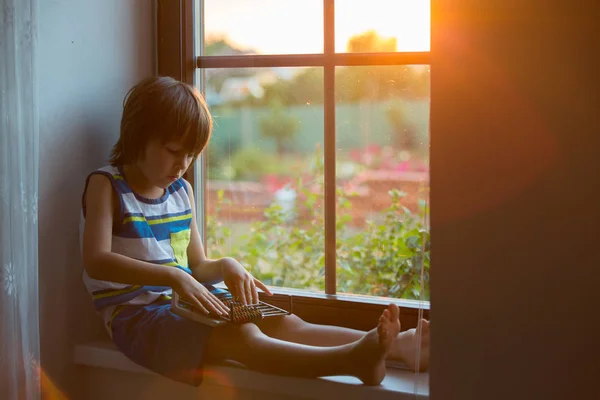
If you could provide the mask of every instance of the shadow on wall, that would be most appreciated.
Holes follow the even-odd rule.
[[[81,343],[93,340],[110,340],[102,321],[95,312],[93,302],[86,290],[81,279],[83,267],[79,250],[73,266],[73,283],[76,290],[71,295],[74,300],[72,313],[73,319],[70,323],[73,329],[75,343]],[[94,170],[108,164],[108,160],[113,143],[118,138],[118,130],[108,132],[104,118],[93,121],[84,128],[85,135],[82,137],[83,153],[87,158],[85,162],[88,166],[87,170],[81,171],[80,179],[75,186],[78,192],[76,198],[78,205],[75,225],[77,229],[77,244],[80,245],[79,226],[82,195],[85,187],[85,182],[88,174]]]
[[[132,85],[155,71],[154,1],[140,0],[125,2],[118,0],[107,0],[100,2],[40,2],[39,45],[39,59],[46,61],[39,71],[40,117],[39,232],[39,266],[40,344],[43,367],[48,376],[68,398],[82,398],[76,394],[79,381],[70,358],[75,343],[107,337],[101,321],[95,314],[92,302],[83,285],[79,238],[79,223],[82,193],[86,176],[93,170],[106,164],[111,147],[118,135],[123,98]]]
[[[73,345],[82,341],[99,340],[108,338],[101,321],[95,314],[92,302],[83,285],[81,277],[82,269],[79,238],[79,221],[81,205],[81,197],[86,177],[89,172],[105,164],[109,150],[115,134],[110,132],[112,125],[96,111],[91,117],[71,115],[69,120],[60,122],[61,133],[52,128],[41,137],[40,155],[39,262],[40,334],[42,350],[42,364],[53,381],[61,388],[68,376],[72,376],[70,362],[64,361],[59,365],[55,361],[71,357]]]

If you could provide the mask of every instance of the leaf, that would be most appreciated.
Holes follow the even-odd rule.
[[[322,266],[324,266],[325,262],[325,254],[322,254],[319,259],[317,263],[317,265]],[[323,270],[324,272],[324,269]]]
[[[342,259],[338,259],[338,266],[339,264],[341,268],[348,272],[353,272],[352,269],[346,260]]]
[[[344,223],[344,224],[349,222],[352,221],[352,215],[348,214],[346,214],[338,217],[338,222]]]
[[[406,244],[407,248],[411,249],[415,249],[420,247],[420,238],[417,236],[411,236],[406,239]]]

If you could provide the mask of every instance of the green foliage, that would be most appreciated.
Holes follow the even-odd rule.
[[[292,174],[300,173],[304,172],[307,156],[299,155],[289,154],[282,158],[278,157],[275,153],[251,146],[243,147],[229,151],[213,144],[207,146],[205,153],[207,156],[207,169],[208,179],[215,180],[248,181],[261,181],[265,176],[270,175],[277,177],[283,177],[282,170]]]
[[[338,188],[337,235],[336,245],[338,290],[342,292],[398,298],[429,300],[430,237],[428,227],[424,222],[428,210],[422,201],[418,212],[412,214],[402,203],[403,193],[397,190],[390,190],[391,204],[378,221],[367,221],[366,228],[358,231],[349,224],[351,207],[349,199],[352,195]],[[307,289],[324,290],[325,256],[324,252],[323,177],[322,159],[318,154],[312,170],[314,176],[308,183],[299,178],[293,188],[303,199],[292,214],[301,216],[295,220],[276,201],[266,209],[264,220],[253,222],[248,233],[241,236],[227,254],[224,242],[231,236],[231,231],[219,225],[219,208],[214,215],[207,216],[208,229],[207,234],[208,250],[212,257],[232,256],[237,258],[259,279],[269,285]],[[424,290],[421,297],[421,266],[423,266]],[[223,201],[222,192],[219,197]]]
[[[424,225],[424,215],[427,211],[423,202],[419,213],[413,214],[400,201],[406,194],[397,190],[390,191],[391,206],[385,211],[383,220],[380,224],[368,220],[366,229],[360,233],[346,237],[339,242],[337,251],[338,265],[337,272],[338,286],[344,292],[367,294],[376,296],[421,299],[421,266],[423,265],[424,290],[423,299],[429,300],[430,235],[428,227]],[[340,227],[338,221],[338,232]]]
[[[336,101],[343,103],[350,103],[362,101],[383,101],[398,97],[418,99],[426,98],[429,93],[429,68],[421,71],[410,66],[390,65],[392,66],[363,66],[341,67],[336,68]],[[284,105],[322,104],[324,96],[323,89],[323,68],[307,68],[290,80],[279,80],[275,83],[264,86],[265,93],[263,98],[252,104],[263,105],[267,104],[274,98],[280,99]],[[347,52],[351,53],[378,52],[395,52],[397,48],[396,38],[385,38],[380,36],[374,31],[368,31],[352,37],[347,44]]]
[[[209,56],[225,56],[238,55],[252,53],[252,50],[244,49],[238,47],[232,43],[225,37],[213,37],[205,41],[204,55]],[[217,92],[221,91],[224,82],[231,77],[248,77],[254,75],[253,71],[247,68],[217,69],[209,69],[206,71],[207,85],[211,87]]]
[[[386,111],[386,116],[391,125],[393,131],[394,145],[398,148],[414,151],[418,147],[416,129],[406,122],[407,119],[404,113],[404,107],[397,101],[391,103],[389,108]]]
[[[221,222],[209,215],[207,217],[206,233],[207,241],[209,244],[210,242],[209,249],[215,249],[217,254],[221,254],[223,256],[221,249],[224,249],[226,241],[231,237],[231,230],[229,227],[223,226]],[[223,190],[219,190],[216,205],[215,216],[219,215],[223,204],[230,204],[230,200],[225,198]],[[215,252],[211,250],[211,255]]]
[[[214,38],[206,42],[204,51],[204,55],[209,56],[226,54],[227,55],[232,54],[236,54],[240,53],[240,50],[236,48],[230,43],[228,41],[224,36],[219,38]]]
[[[237,179],[254,181],[267,174],[273,174],[279,172],[281,167],[276,158],[273,154],[267,153],[255,147],[247,147],[236,151],[231,159],[231,167],[234,172],[234,178]]]
[[[298,120],[285,113],[283,105],[280,100],[273,99],[270,105],[270,113],[265,117],[260,120],[260,124],[261,134],[265,137],[275,140],[277,147],[277,151],[280,156],[283,154],[286,141],[291,141],[298,130]]]
[[[395,98],[407,98],[420,99],[426,97],[428,93],[429,74],[427,70],[420,72],[410,66],[353,66],[336,68],[336,100],[343,103],[350,103],[362,101],[383,101]],[[286,105],[322,104],[324,99],[323,86],[323,73],[322,68],[309,68],[287,80],[281,80],[264,86],[265,93],[262,99],[253,99],[247,104],[258,105],[265,105],[270,103],[273,99],[277,99]]]
[[[323,69],[319,67],[310,67],[303,69],[290,80],[279,80],[271,84],[264,86],[264,94],[261,104],[270,104],[274,101],[279,101],[284,104],[289,105],[322,104],[324,97],[324,82]]]

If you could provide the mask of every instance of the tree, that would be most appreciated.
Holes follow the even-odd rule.
[[[265,137],[275,140],[279,157],[283,155],[286,141],[291,141],[298,130],[298,121],[284,112],[284,107],[282,103],[278,98],[273,98],[270,104],[270,114],[260,120],[260,124],[261,134]]]
[[[406,66],[357,66],[351,67],[339,68],[336,77],[336,95],[342,102],[355,102],[363,100],[384,100],[395,97],[407,97],[411,95],[409,88],[417,78],[415,71],[411,68]],[[396,38],[382,38],[376,31],[371,30],[350,38],[347,45],[347,52],[351,53],[380,52],[397,52]]]
[[[354,66],[336,68],[336,97],[339,102],[379,101],[402,97],[423,98],[429,94],[429,70],[421,72],[410,66]],[[263,106],[271,104],[275,99],[285,105],[322,104],[324,96],[323,89],[323,70],[320,66],[303,69],[290,80],[281,79],[263,86],[264,96],[258,99],[250,96],[238,103],[252,106]],[[387,38],[380,36],[376,31],[371,30],[350,38],[346,46],[348,52],[393,52],[397,50],[396,37]],[[246,76],[254,74],[253,70],[246,68],[242,69],[212,69],[207,71],[208,84],[218,92],[226,78],[232,76]],[[248,54],[252,52],[236,48],[225,39],[219,38],[207,44],[206,55]]]
[[[348,53],[380,52],[393,52],[397,51],[396,37],[386,38],[381,37],[374,29],[361,34],[351,37],[348,42],[346,47]]]
[[[204,49],[204,54],[208,56],[226,56],[231,55],[254,54],[255,52],[251,50],[242,49],[237,47],[233,44],[225,37],[212,37],[206,41]],[[207,69],[206,71],[207,85],[214,89],[217,93],[221,91],[222,86],[226,79],[230,77],[241,77],[250,76],[254,74],[252,71],[246,68],[221,69],[215,68],[217,69]]]
[[[415,150],[417,146],[417,136],[415,128],[406,122],[404,111],[400,103],[396,101],[392,103],[386,111],[386,116],[392,127],[393,132],[394,143],[398,148],[411,151]]]
[[[363,100],[384,100],[393,97],[410,96],[411,94],[407,87],[413,85],[419,79],[412,68],[404,66],[354,66],[336,68],[336,98],[342,102],[357,102]],[[323,68],[306,68],[289,81],[281,80],[264,87],[265,91],[262,104],[269,104],[272,98],[279,98],[285,105],[316,104],[322,104],[324,95],[323,90]],[[378,35],[374,30],[351,37],[346,47],[348,52],[396,52],[396,38],[385,38]]]
[[[289,105],[314,104],[322,104],[324,99],[323,86],[323,72],[322,68],[306,68],[294,76],[290,81],[282,80],[264,86],[265,92],[261,104],[266,105],[270,104],[273,100],[280,101],[284,104]]]

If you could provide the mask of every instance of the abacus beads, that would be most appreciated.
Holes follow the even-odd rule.
[[[230,318],[232,322],[237,323],[245,323],[259,320],[263,319],[263,315],[261,311],[251,306],[248,306],[231,301],[229,305],[230,309]]]

